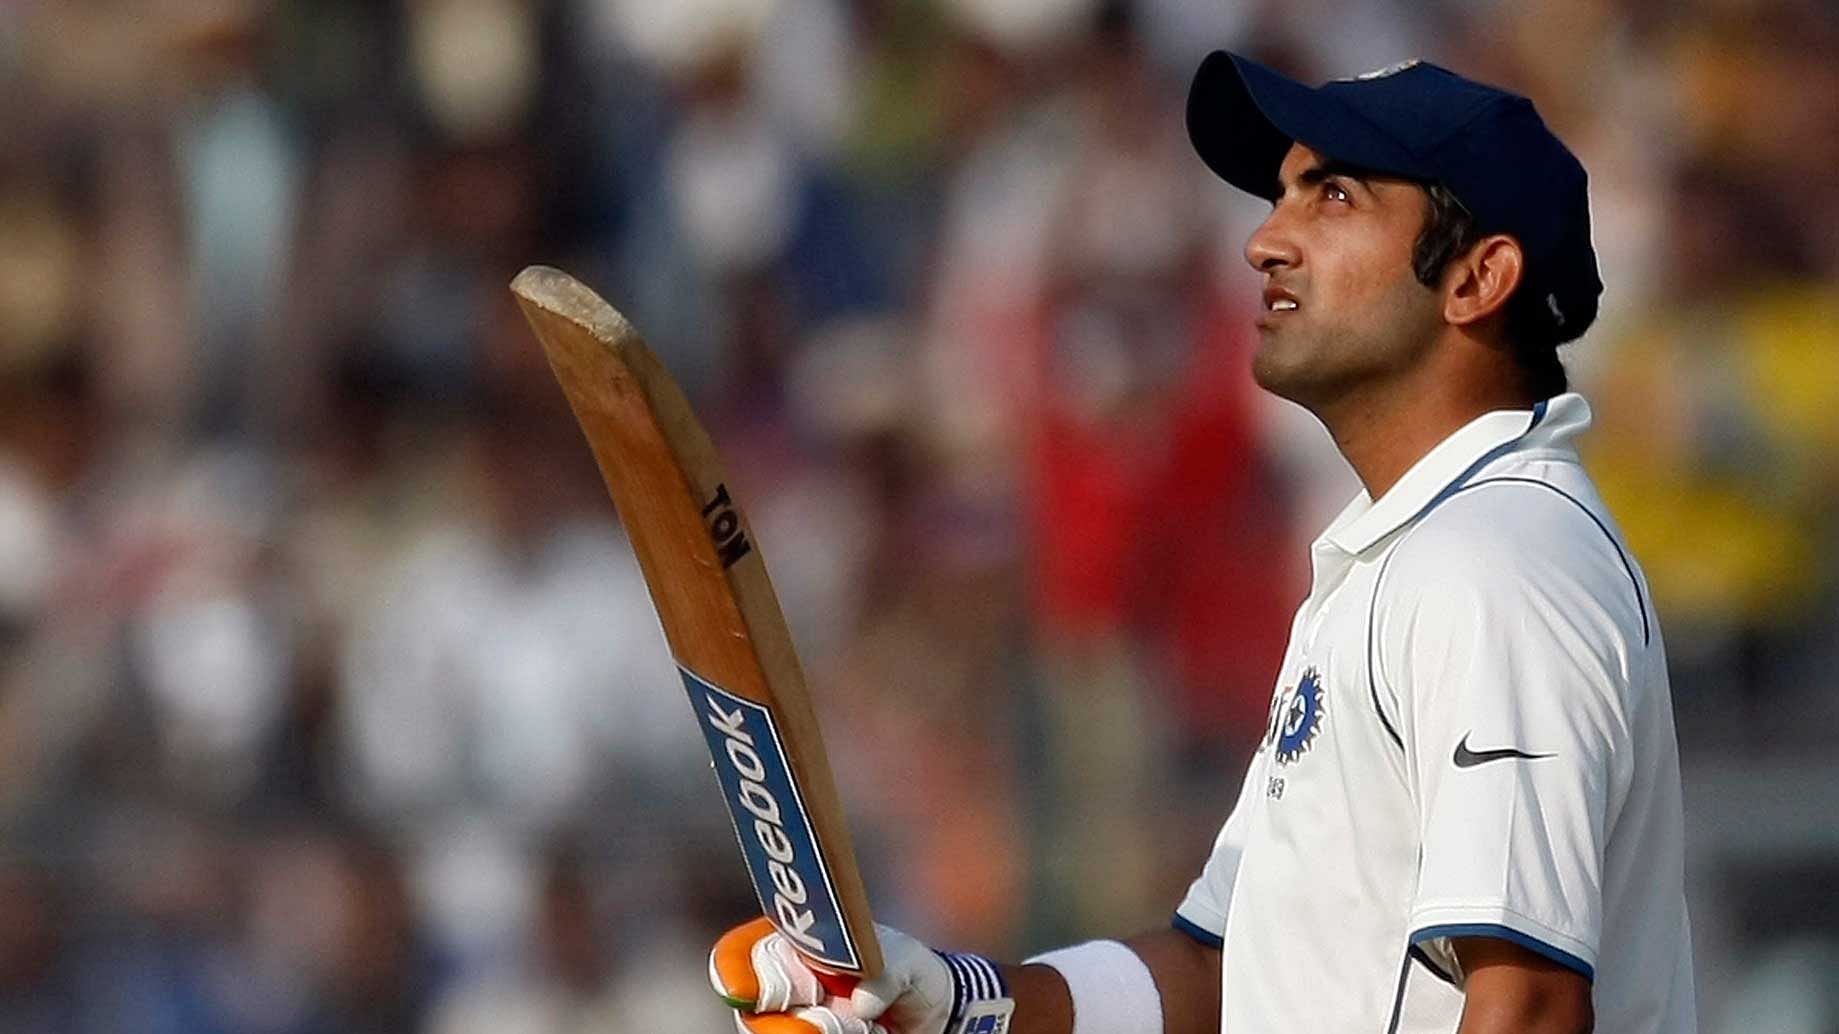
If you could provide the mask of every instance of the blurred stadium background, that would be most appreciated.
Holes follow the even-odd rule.
[[[1839,1032],[1839,358],[1839,14],[1824,0],[1559,0],[1433,4],[1389,0],[13,0],[0,4],[0,899],[0,1032],[287,1034],[729,1030],[702,981],[704,945],[753,908],[687,708],[587,451],[504,288],[526,262],[569,267],[632,315],[692,392],[745,496],[809,668],[881,917],[945,945],[1007,953],[1164,922],[1231,802],[1303,579],[1306,544],[1352,483],[1309,418],[1258,396],[1244,373],[1255,281],[1237,251],[1261,211],[1210,179],[1187,147],[1179,114],[1187,76],[1205,50],[1230,45],[1314,80],[1421,56],[1527,91],[1592,169],[1605,314],[1568,362],[1600,414],[1589,457],[1648,569],[1672,647],[1691,819],[1690,871],[1707,1032]]]

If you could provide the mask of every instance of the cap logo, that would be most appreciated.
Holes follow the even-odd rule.
[[[1367,81],[1384,78],[1400,73],[1421,64],[1422,60],[1418,58],[1412,58],[1382,67],[1344,79],[1339,81],[1352,82]]]

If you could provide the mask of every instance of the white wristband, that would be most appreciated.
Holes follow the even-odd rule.
[[[1052,951],[1027,959],[1027,963],[1048,965],[1058,971],[1068,984],[1073,1006],[1073,1034],[1160,1034],[1163,1028],[1160,994],[1151,972],[1139,956],[1123,943],[1113,940],[1098,940]]]

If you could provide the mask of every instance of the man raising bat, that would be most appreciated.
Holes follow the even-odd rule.
[[[1296,614],[1264,737],[1208,860],[1165,931],[1059,949],[1017,967],[934,952],[901,933],[881,929],[882,971],[853,989],[826,985],[783,934],[758,923],[735,929],[715,947],[710,976],[746,1031],[917,1034],[1303,1034],[1385,1032],[1685,1034],[1695,1030],[1677,752],[1663,647],[1644,579],[1571,444],[1592,419],[1556,354],[1595,319],[1600,291],[1583,168],[1524,99],[1419,62],[1313,88],[1221,51],[1202,63],[1188,99],[1188,129],[1202,160],[1225,181],[1273,203],[1244,252],[1264,281],[1255,380],[1318,416],[1365,487],[1312,545],[1313,589]]]

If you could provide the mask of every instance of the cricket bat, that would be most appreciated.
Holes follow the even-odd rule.
[[[715,450],[682,392],[628,321],[583,284],[555,269],[533,265],[510,284],[591,447],[637,558],[710,754],[750,876],[765,914],[815,967],[843,977],[876,976],[883,964],[865,892],[800,664],[758,546]]]

